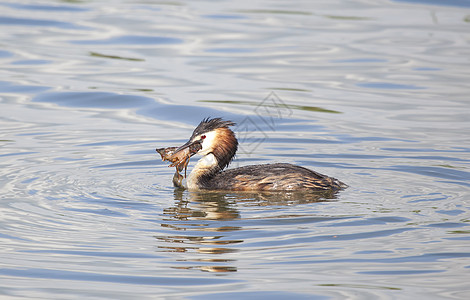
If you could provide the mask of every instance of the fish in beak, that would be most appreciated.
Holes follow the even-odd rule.
[[[197,153],[198,151],[202,149],[201,143],[197,141],[189,141],[183,145],[179,147],[156,148],[156,150],[161,156],[163,161],[170,161],[171,163],[168,167],[176,167],[176,173],[178,173],[178,179],[180,179],[180,173],[184,168],[185,172],[184,178],[186,178],[186,172],[190,157]]]

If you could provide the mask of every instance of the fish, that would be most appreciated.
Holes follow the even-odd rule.
[[[187,167],[189,163],[190,157],[197,153],[202,147],[200,143],[195,143],[190,146],[178,151],[179,147],[175,147],[157,148],[156,151],[162,156],[162,161],[168,161],[172,163],[168,167],[176,167],[176,171],[178,174],[184,169],[185,173],[184,178],[188,177],[187,176]],[[178,179],[180,178],[178,175]]]

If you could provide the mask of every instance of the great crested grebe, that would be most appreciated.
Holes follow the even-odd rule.
[[[177,172],[187,165],[190,155],[199,154],[203,156],[197,163],[187,178],[187,189],[192,190],[221,190],[244,191],[336,191],[348,186],[334,178],[318,173],[306,168],[286,163],[279,163],[247,166],[225,170],[234,157],[238,147],[238,142],[233,131],[228,127],[236,124],[219,118],[205,118],[194,130],[188,142],[178,148],[157,149],[164,159],[164,154],[168,155],[169,150],[174,158],[184,152],[188,159],[182,159],[183,163],[174,163],[177,167]],[[183,187],[180,180],[178,184],[174,177],[173,184]]]

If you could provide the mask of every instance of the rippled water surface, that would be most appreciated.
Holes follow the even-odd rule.
[[[2,1],[0,7],[0,299],[463,299],[470,299],[470,103],[470,8],[467,1],[157,1]],[[232,166],[274,162],[292,162],[344,180],[350,187],[331,199],[310,194],[202,193],[174,190],[171,183],[173,170],[156,155],[155,148],[182,144],[202,118],[210,116],[234,120],[241,147]]]

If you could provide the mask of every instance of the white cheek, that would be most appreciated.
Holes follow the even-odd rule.
[[[205,133],[206,137],[201,144],[202,148],[198,153],[202,155],[205,155],[212,151],[214,147],[214,144],[216,136],[216,132],[211,132]]]

